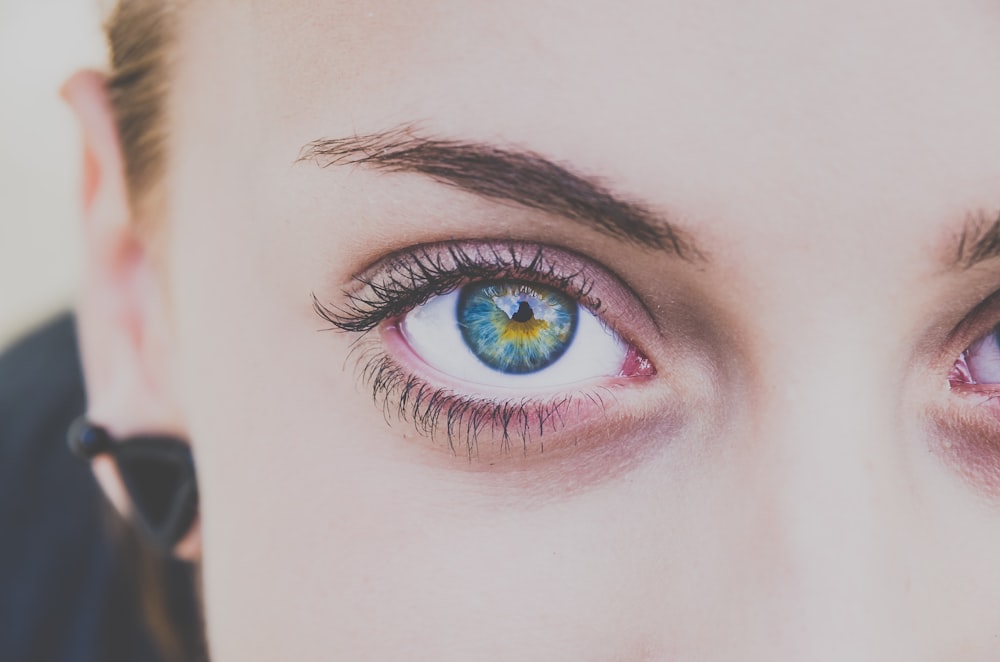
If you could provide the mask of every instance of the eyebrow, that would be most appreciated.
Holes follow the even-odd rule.
[[[980,263],[1000,257],[1000,215],[989,216],[984,211],[972,216],[965,224],[954,245],[954,251],[951,263],[952,268],[963,269],[968,269]]]
[[[321,167],[340,165],[358,165],[392,173],[416,173],[487,199],[511,203],[564,218],[621,241],[691,259],[702,255],[687,234],[663,217],[641,204],[615,195],[601,183],[577,173],[534,152],[507,148],[488,143],[421,137],[410,124],[392,130],[343,138],[315,140],[303,147],[298,161],[314,161]]]

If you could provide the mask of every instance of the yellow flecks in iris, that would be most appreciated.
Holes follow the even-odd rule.
[[[498,334],[499,340],[505,343],[522,344],[536,342],[543,333],[549,329],[551,323],[536,318],[523,322],[509,321]]]

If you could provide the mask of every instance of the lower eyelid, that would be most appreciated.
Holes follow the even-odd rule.
[[[966,392],[963,398],[979,397],[979,402],[958,402],[947,405],[937,405],[928,410],[926,415],[929,430],[934,441],[931,445],[932,450],[976,489],[992,499],[1000,498],[1000,399],[1000,390],[996,389],[987,395],[983,390]]]
[[[990,383],[986,384],[972,383],[950,380],[950,388],[952,392],[961,397],[984,396],[991,399],[1000,397],[1000,384],[994,384]]]
[[[623,400],[637,394],[639,389],[629,388],[634,380],[612,378],[602,382],[526,398],[519,392],[469,393],[460,385],[443,382],[432,384],[426,367],[417,365],[419,358],[406,356],[405,342],[395,324],[381,329],[380,337],[363,340],[366,346],[358,348],[358,369],[363,380],[373,389],[377,402],[385,413],[405,425],[410,425],[437,450],[492,467],[500,460],[534,461],[565,456],[567,449],[580,456],[610,450],[597,448],[630,426],[652,425],[679,430],[683,418],[676,403],[663,401],[662,394],[656,406],[638,407]],[[656,416],[639,416],[637,411],[656,410]]]

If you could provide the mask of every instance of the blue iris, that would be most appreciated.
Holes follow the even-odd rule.
[[[508,374],[525,374],[538,371],[550,365],[562,356],[572,341],[578,321],[578,306],[574,300],[554,289],[534,284],[507,281],[471,284],[462,289],[458,300],[457,315],[463,339],[478,359],[494,370]]]

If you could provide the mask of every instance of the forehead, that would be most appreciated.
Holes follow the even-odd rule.
[[[1000,103],[1000,42],[995,37],[1000,11],[993,3],[949,0],[922,2],[583,2],[536,0],[503,3],[263,1],[207,3],[191,8],[182,31],[178,86],[186,102],[177,108],[203,126],[216,115],[220,134],[239,126],[277,149],[294,150],[311,140],[380,130],[415,121],[437,135],[519,144],[608,180],[632,194],[732,230],[788,236],[796,226],[808,226],[812,235],[864,232],[878,241],[907,228],[929,237],[927,226],[953,224],[968,208],[995,208],[1000,177],[1000,135],[993,118]]]

